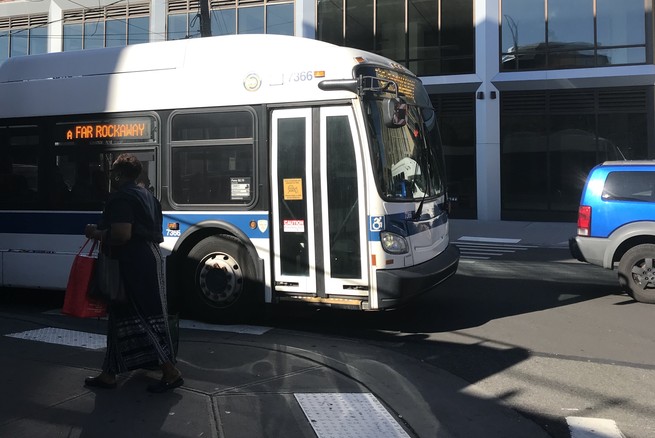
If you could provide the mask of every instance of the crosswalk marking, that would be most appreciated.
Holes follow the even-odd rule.
[[[615,421],[607,419],[582,417],[566,417],[566,420],[569,427],[571,438],[625,438],[625,437],[618,427]]]
[[[70,330],[51,327],[44,328],[15,333],[7,334],[5,336],[18,339],[83,348],[94,350],[98,350],[106,347],[106,336],[101,334]],[[238,333],[242,334],[261,335],[272,329],[269,327],[241,325],[221,325],[209,324],[186,320],[180,320],[180,328],[195,330],[206,330]]]
[[[4,336],[20,339],[61,345],[78,347],[95,350],[101,349],[106,347],[106,336],[99,334],[71,330],[49,327],[10,334]]]
[[[499,257],[507,254],[511,254],[520,251],[525,251],[536,246],[530,245],[519,245],[520,239],[489,238],[479,237],[463,236],[453,242],[460,249],[460,257],[463,259],[487,260],[493,257]]]

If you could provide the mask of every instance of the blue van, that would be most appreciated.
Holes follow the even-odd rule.
[[[578,213],[577,235],[569,240],[571,254],[581,261],[612,269],[618,264],[618,278],[625,291],[637,301],[648,303],[655,303],[655,161],[607,161],[593,168],[588,175],[582,195]]]

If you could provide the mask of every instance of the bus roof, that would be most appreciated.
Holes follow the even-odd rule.
[[[0,65],[0,118],[115,112],[292,102],[354,98],[353,93],[346,91],[321,91],[317,84],[324,79],[353,79],[352,69],[358,64],[357,57],[364,58],[364,63],[396,68],[403,68],[389,59],[361,50],[346,48],[307,38],[275,35],[233,35],[140,44],[123,47],[44,54],[10,58]]]

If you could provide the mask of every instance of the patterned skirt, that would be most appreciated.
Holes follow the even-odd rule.
[[[126,303],[110,303],[108,323],[107,348],[103,365],[103,371],[112,374],[116,374],[141,368],[154,368],[166,362],[175,363],[168,319],[163,259],[158,245],[152,242],[129,242],[127,247],[122,248],[121,256],[119,260],[121,273],[128,298]]]

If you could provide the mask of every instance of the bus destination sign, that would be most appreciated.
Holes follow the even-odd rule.
[[[152,140],[151,118],[131,118],[129,119],[115,119],[96,122],[84,122],[62,125],[63,131],[60,135],[63,136],[62,141],[119,141],[142,140]]]

